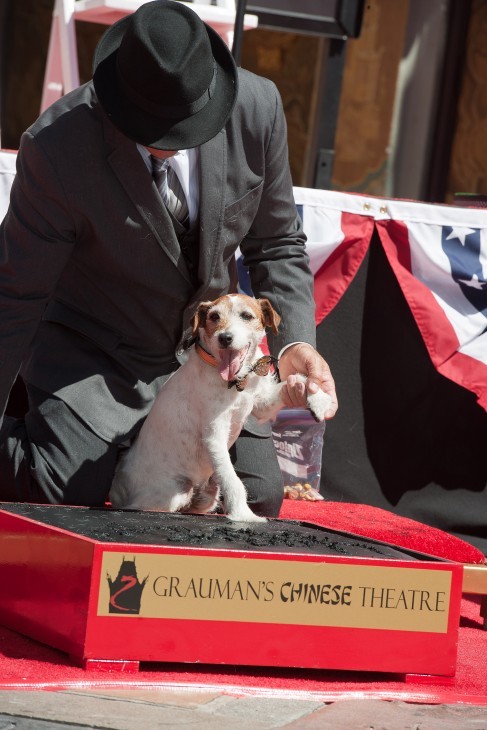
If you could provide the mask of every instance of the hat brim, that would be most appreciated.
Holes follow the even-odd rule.
[[[113,25],[105,32],[95,52],[93,82],[97,96],[105,112],[114,124],[128,137],[145,146],[163,150],[189,149],[200,145],[212,139],[225,125],[232,111],[236,98],[238,86],[238,74],[236,64],[225,42],[211,27],[205,24],[216,65],[216,83],[211,98],[202,110],[191,116],[180,119],[166,119],[152,115],[142,110],[127,98],[119,85],[116,64],[116,59],[118,50],[130,21],[130,16],[126,16]]]

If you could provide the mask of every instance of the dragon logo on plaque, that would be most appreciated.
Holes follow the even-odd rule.
[[[107,571],[107,579],[110,593],[109,606],[109,613],[126,614],[134,614],[138,615],[140,611],[142,593],[148,578],[148,575],[140,582],[138,578],[135,562],[135,557],[131,560],[126,559],[124,555],[117,576],[114,581]]]

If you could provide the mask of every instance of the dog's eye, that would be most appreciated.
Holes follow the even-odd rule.
[[[249,321],[255,318],[254,317],[250,312],[242,312],[240,315],[240,317],[244,320]]]
[[[217,322],[220,320],[220,316],[218,312],[214,311],[210,313],[208,319],[213,322]]]

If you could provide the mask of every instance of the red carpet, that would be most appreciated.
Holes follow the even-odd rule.
[[[280,696],[329,701],[354,698],[399,699],[406,701],[429,703],[457,703],[487,705],[487,631],[482,630],[479,614],[479,598],[465,597],[462,603],[462,616],[459,634],[457,671],[455,679],[444,685],[405,680],[401,676],[362,673],[227,666],[223,668],[188,665],[141,665],[141,671],[135,674],[116,672],[86,671],[72,665],[66,655],[0,627],[0,689],[75,689],[149,687],[208,689],[227,693]],[[394,529],[394,544],[414,549],[415,522],[389,516],[385,512],[364,506],[286,501],[282,513],[283,517],[325,524],[331,528],[349,530],[361,534],[365,523],[368,537],[393,540],[389,532]],[[454,547],[464,562],[483,562],[482,554],[461,541],[429,528],[422,528],[419,549],[440,555],[442,549],[450,553]],[[445,542],[440,546],[441,534]]]
[[[486,563],[486,558],[481,551],[468,543],[440,530],[368,505],[320,501],[316,502],[296,501],[285,499],[280,515],[281,518],[313,522],[335,530],[348,532],[385,542],[438,557],[463,563]]]

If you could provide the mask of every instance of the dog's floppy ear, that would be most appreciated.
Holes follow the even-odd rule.
[[[199,329],[205,326],[207,313],[213,302],[208,301],[206,302],[201,302],[192,318],[191,322],[192,328],[192,333],[193,337],[197,336]]]
[[[277,335],[279,324],[281,320],[280,316],[274,309],[268,299],[259,299],[258,302],[260,306],[263,318],[263,321],[266,328],[270,328],[273,333]]]

